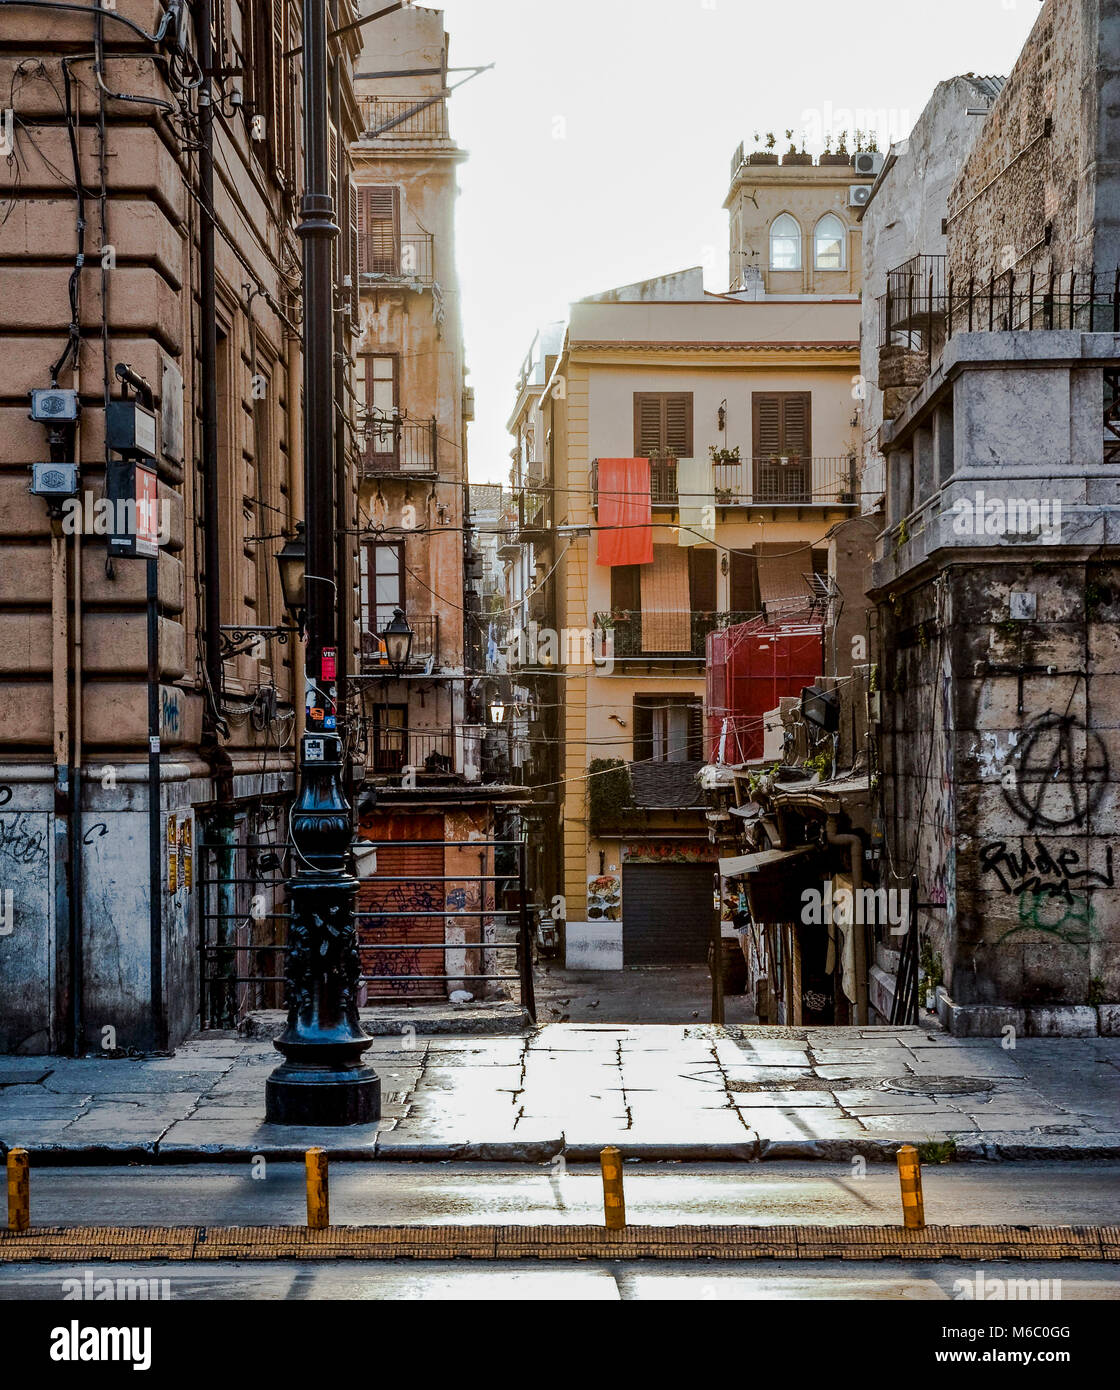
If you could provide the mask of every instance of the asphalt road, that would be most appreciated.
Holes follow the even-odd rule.
[[[482,1300],[486,1301],[777,1300],[960,1300],[963,1282],[975,1287],[976,1267],[955,1262],[773,1262],[631,1262],[595,1261],[540,1263],[443,1262],[413,1261],[367,1263],[344,1261],[330,1264],[259,1263],[195,1264],[172,1263],[0,1266],[0,1301],[60,1300],[66,1295],[65,1279],[156,1280],[152,1296],[189,1300]],[[1070,1261],[1029,1263],[1016,1261],[987,1263],[981,1272],[986,1280],[1050,1280],[1046,1292],[1053,1301],[1120,1299],[1120,1282],[1115,1265]]]
[[[624,1165],[627,1216],[633,1224],[715,1223],[893,1224],[900,1220],[899,1177],[891,1164],[798,1163]],[[62,1168],[32,1168],[31,1219],[35,1225],[198,1225],[301,1224],[305,1218],[304,1168],[300,1163]],[[602,1220],[602,1184],[596,1166],[413,1163],[372,1162],[330,1165],[331,1220],[336,1224],[588,1223]],[[930,1224],[1115,1224],[1120,1218],[1120,1163],[1037,1163],[927,1165],[923,1170],[926,1217]]]

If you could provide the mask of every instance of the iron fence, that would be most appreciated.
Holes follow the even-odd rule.
[[[535,1023],[536,1014],[525,840],[407,841],[362,839],[363,848],[437,847],[450,852],[480,854],[480,871],[429,875],[372,875],[361,880],[363,904],[355,914],[362,970],[360,985],[390,985],[379,997],[414,996],[434,984],[518,983],[520,1000]],[[234,844],[211,840],[201,842],[203,903],[200,937],[200,1020],[202,1028],[233,1028],[252,1010],[286,1008],[287,882],[291,869],[290,844]],[[439,940],[414,939],[428,922],[440,925]],[[514,969],[500,968],[500,953],[514,952]],[[422,968],[435,952],[440,954],[439,970]],[[514,861],[505,873],[498,868],[498,858]],[[463,933],[457,940],[448,934],[457,929]]]
[[[921,257],[888,275],[888,292],[878,298],[880,331],[879,347],[900,346],[932,355],[938,343],[960,332],[1065,330],[1120,333],[1120,269],[1110,272],[1009,271],[985,278],[956,275],[944,267],[945,257]]]
[[[678,460],[674,458],[655,458],[650,460],[651,506],[679,508],[681,501],[701,506],[708,502],[718,507],[783,506],[847,506],[856,504],[858,483],[857,462],[853,454],[826,457],[774,456],[739,459],[714,463],[712,468],[713,492],[709,495],[682,498],[678,490]],[[598,502],[598,469],[593,473],[593,485]]]
[[[434,283],[434,241],[431,233],[407,233],[394,240],[386,239],[389,243],[381,250],[368,252],[362,264],[361,285],[372,288],[387,284],[409,284],[427,287]]]
[[[603,639],[596,639],[594,646],[595,651],[609,651],[615,660],[663,658],[691,659],[705,657],[707,635],[712,631],[756,617],[756,613],[732,611],[646,614],[646,624],[643,630],[643,613],[639,610],[614,610],[595,614],[595,627],[604,634]],[[669,647],[663,646],[661,630],[676,619],[678,627],[685,628],[683,620],[687,618],[687,645]]]
[[[435,472],[438,466],[437,441],[437,422],[435,418],[414,420],[397,415],[388,416],[372,411],[363,417],[362,428],[364,444],[362,463],[362,476],[379,476],[387,473],[408,472]]]
[[[449,131],[446,102],[442,96],[405,96],[401,97],[372,97],[363,99],[361,103],[365,138],[388,137],[410,139],[421,138],[448,139]]]

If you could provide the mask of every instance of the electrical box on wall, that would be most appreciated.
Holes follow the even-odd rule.
[[[109,402],[106,414],[107,443],[110,449],[132,457],[144,457],[155,458],[158,452],[156,415],[133,400],[119,400]]]

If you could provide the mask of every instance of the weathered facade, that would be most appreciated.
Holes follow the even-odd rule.
[[[302,714],[300,644],[256,631],[286,623],[274,557],[302,514],[299,197],[302,185],[299,6],[281,0],[166,10],[149,0],[81,12],[6,11],[0,41],[0,76],[13,111],[0,170],[0,329],[6,366],[0,378],[0,686],[9,715],[1,734],[0,888],[11,896],[10,930],[0,934],[0,1050],[160,1049],[175,1045],[199,1018],[204,973],[210,1021],[228,1023],[276,988],[238,985],[237,974],[278,974],[279,951],[249,969],[245,947],[283,941],[282,927],[251,905],[268,899],[275,873],[256,862],[284,838],[280,812]],[[98,510],[116,454],[106,437],[106,406],[125,392],[116,365],[124,363],[157,425],[147,451],[158,477],[158,551],[150,600],[143,558],[111,558]],[[348,140],[359,128],[350,72],[357,40],[353,29],[331,41],[329,79],[335,131],[333,189],[343,210],[349,201]],[[78,463],[78,522],[27,491],[33,460]],[[72,430],[28,419],[30,390],[74,391],[82,408]],[[352,243],[342,236],[335,255],[339,342],[348,342]],[[328,6],[332,30],[356,19],[348,0]],[[342,485],[348,457],[341,431],[329,464]],[[158,789],[149,784],[149,748],[157,755]],[[340,372],[336,397],[343,417],[347,389]],[[149,678],[149,617],[155,639]]]
[[[436,941],[492,939],[508,919],[477,910],[501,907],[507,879],[495,885],[494,872],[517,871],[513,812],[520,793],[511,787],[506,733],[491,727],[487,711],[493,688],[484,679],[490,616],[467,467],[467,427],[473,415],[473,391],[467,384],[454,239],[458,168],[467,156],[451,135],[448,113],[448,39],[441,11],[410,6],[369,28],[355,76],[363,128],[351,151],[354,160],[361,327],[354,345],[360,452],[356,617],[362,664],[354,679],[367,798],[359,833],[382,847],[364,863],[361,911],[395,914],[359,921],[364,965],[371,976],[364,997],[445,997],[457,988],[480,997],[493,987],[472,975],[498,972],[491,956],[418,948]],[[413,633],[410,659],[402,671],[391,667],[382,635],[399,610]],[[374,874],[401,880],[384,889],[371,881]],[[459,851],[456,844],[482,841],[479,851]],[[481,509],[494,500],[480,492]]]
[[[1116,403],[1120,351],[1115,196],[1108,95],[1120,58],[1120,31],[1106,6],[1047,0],[1021,57],[990,108],[945,202],[928,207],[925,222],[945,220],[946,236],[935,285],[910,303],[878,301],[879,387],[891,387],[878,440],[886,459],[886,528],[879,540],[872,589],[880,611],[882,810],[894,883],[916,876],[924,977],[943,1022],[957,1033],[1115,1033],[1120,995],[1120,908],[1113,865],[1117,799],[1115,759],[1120,697],[1116,644],[1118,604]],[[895,175],[882,179],[868,214],[890,221]]]
[[[707,634],[740,618],[805,600],[815,571],[826,568],[823,541],[831,523],[855,512],[855,438],[851,388],[857,365],[858,296],[848,292],[817,296],[811,337],[804,332],[804,297],[756,287],[743,296],[706,294],[697,269],[606,292],[572,305],[566,338],[534,404],[534,429],[546,442],[538,486],[548,510],[533,502],[540,577],[529,600],[540,616],[524,639],[533,665],[554,664],[558,760],[553,772],[561,855],[555,888],[565,913],[567,963],[610,970],[637,963],[705,961],[710,940],[715,859],[698,775],[705,760],[704,675]],[[641,467],[653,557],[631,562],[612,553],[631,525],[610,517],[620,495],[606,470],[635,461]],[[815,225],[835,202],[831,187],[823,195]]]

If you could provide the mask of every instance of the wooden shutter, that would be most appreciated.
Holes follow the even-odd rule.
[[[811,393],[752,393],[753,440],[753,456],[761,460],[778,457],[811,458]]]
[[[654,457],[664,452],[662,422],[661,396],[655,394],[643,393],[634,393],[635,435],[634,456],[640,458]]]
[[[271,57],[269,77],[270,127],[268,142],[272,153],[274,169],[282,180],[285,176],[286,151],[288,134],[287,129],[284,73],[286,65],[283,56],[285,49],[285,14],[288,0],[269,0],[270,21]]]
[[[649,704],[640,699],[635,699],[633,707],[633,757],[635,761],[648,761],[652,758],[653,748],[653,713]]]
[[[706,756],[704,730],[704,711],[702,702],[694,701],[689,704],[689,725],[687,757],[689,761],[699,762],[706,761]]]
[[[611,567],[611,603],[612,611],[623,611],[634,612],[640,610],[640,567],[635,565]]]
[[[660,457],[671,455],[677,458],[693,457],[693,393],[634,393],[634,419],[635,457]]]
[[[678,458],[691,458],[693,454],[693,393],[680,393],[665,396],[665,432],[666,452]]]
[[[735,613],[757,613],[760,609],[757,568],[757,563],[754,555],[733,551],[730,556],[730,609]]]
[[[693,613],[714,613],[717,606],[716,551],[691,547],[688,552],[689,562],[690,606]]]
[[[399,190],[391,186],[368,186],[359,188],[359,222],[363,272],[395,276],[400,270],[400,223]]]
[[[350,308],[352,324],[356,330],[360,324],[360,222],[359,201],[356,188],[352,181],[347,182],[348,197],[349,250],[347,270],[351,280]]]

